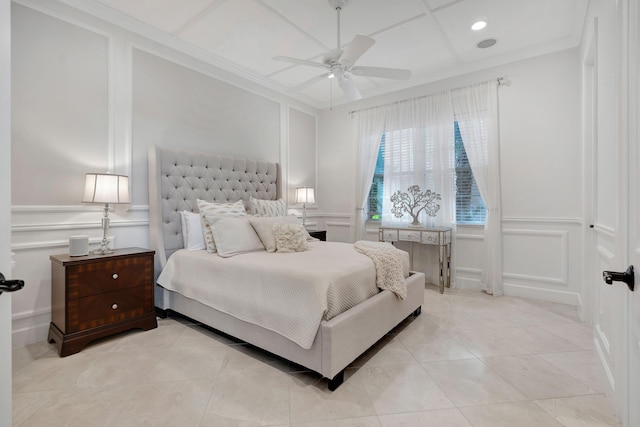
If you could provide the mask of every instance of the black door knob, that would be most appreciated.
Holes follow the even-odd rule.
[[[0,272],[0,295],[3,292],[14,292],[19,290],[24,287],[24,280],[5,280],[5,276]]]
[[[614,281],[620,281],[626,283],[631,291],[634,291],[634,268],[632,265],[627,268],[625,272],[603,271],[603,279],[607,284],[612,285]]]

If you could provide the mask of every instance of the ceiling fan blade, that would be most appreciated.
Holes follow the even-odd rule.
[[[380,67],[358,66],[354,66],[349,71],[355,75],[362,76],[377,77],[391,79],[405,80],[411,78],[411,70],[406,69],[386,68]]]
[[[330,73],[326,73],[312,78],[290,89],[286,90],[287,93],[292,93],[300,91],[318,82],[328,78],[328,77]]]
[[[356,35],[352,41],[344,50],[339,60],[340,63],[348,67],[353,65],[375,42],[375,40],[367,36],[361,35]]]
[[[346,76],[339,79],[338,83],[342,89],[345,94],[346,99],[349,101],[355,101],[361,99],[362,97],[360,93],[353,80]]]
[[[300,65],[304,65],[322,68],[328,68],[325,64],[317,62],[294,58],[283,56],[276,56],[271,59],[279,61],[291,63]]]

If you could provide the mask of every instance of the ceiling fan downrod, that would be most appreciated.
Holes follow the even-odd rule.
[[[341,45],[340,38],[340,13],[342,9],[347,3],[348,0],[329,0],[329,2],[336,11],[337,13],[337,50],[339,50]]]

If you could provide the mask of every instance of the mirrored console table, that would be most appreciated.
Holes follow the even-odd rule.
[[[411,227],[407,226],[401,227],[383,226],[379,228],[379,241],[390,242],[411,242],[424,245],[434,245],[438,246],[439,252],[439,289],[442,294],[444,291],[444,287],[450,287],[451,279],[450,269],[451,251],[452,229],[447,227]]]

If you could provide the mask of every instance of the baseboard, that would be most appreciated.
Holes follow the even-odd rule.
[[[51,311],[47,309],[31,312],[26,312],[14,314],[12,318],[12,347],[18,347],[43,341],[46,341],[51,317]]]
[[[559,290],[543,288],[514,284],[504,283],[504,294],[510,296],[547,301],[569,305],[577,307],[580,316],[584,321],[583,314],[583,308],[581,298],[578,293],[570,292]],[[456,288],[460,289],[475,290],[481,291],[484,288],[478,278],[471,278],[458,274],[456,282]]]
[[[456,278],[456,283],[455,287],[458,289],[475,290],[479,291],[482,290],[482,285],[479,279],[470,278],[466,277],[461,277],[459,274]]]
[[[575,306],[580,308],[580,297],[578,293],[546,288],[541,288],[515,284],[504,283],[504,294],[510,296],[547,301]]]

